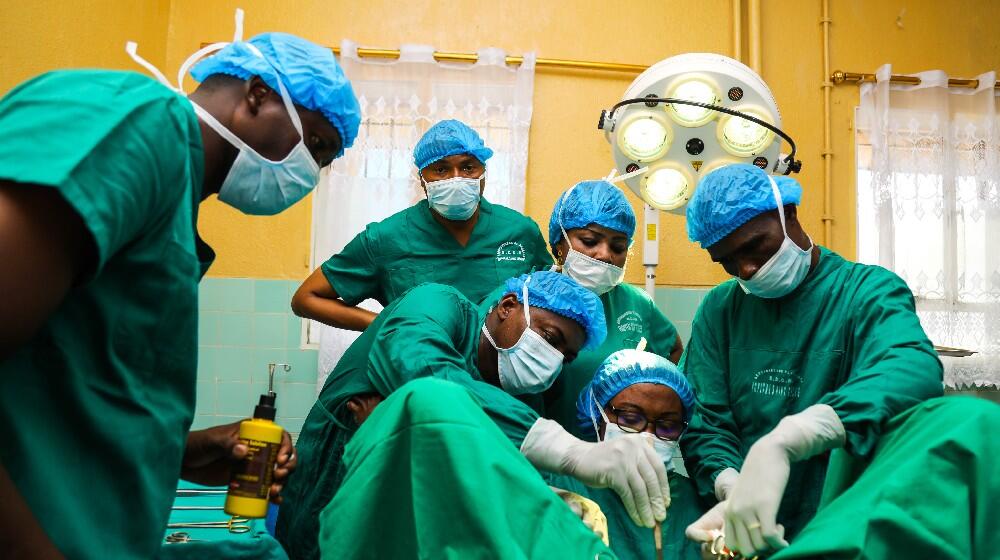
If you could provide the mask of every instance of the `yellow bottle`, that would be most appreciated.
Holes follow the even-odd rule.
[[[276,411],[275,405],[276,395],[273,390],[274,364],[269,364],[269,393],[261,395],[251,420],[242,421],[238,437],[248,448],[248,454],[233,470],[224,509],[226,514],[248,518],[264,518],[267,513],[274,469],[282,439],[283,428],[274,422]]]

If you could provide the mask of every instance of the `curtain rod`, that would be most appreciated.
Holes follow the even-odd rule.
[[[875,74],[847,72],[836,70],[831,75],[831,80],[834,84],[839,85],[845,83],[851,83],[855,84],[877,82]],[[948,87],[975,89],[979,87],[979,81],[975,79],[961,79],[953,78],[948,80]],[[915,76],[897,75],[891,75],[890,82],[894,83],[912,85],[920,85],[921,79]],[[1000,90],[1000,80],[994,84],[994,89]]]
[[[618,72],[639,74],[650,67],[647,65],[640,65],[608,62],[545,58],[536,58],[536,67]],[[478,61],[478,55],[474,53],[446,52],[434,51],[433,56],[436,61],[459,62],[465,62],[474,63]],[[357,53],[359,57],[391,59],[398,59],[401,52],[397,49],[358,48]],[[507,56],[505,60],[506,64],[518,66],[523,63],[524,56]],[[341,48],[333,47],[329,49],[336,55],[340,55]],[[212,43],[201,42],[201,49]]]
[[[647,65],[641,65],[606,62],[543,58],[536,58],[535,63],[537,67],[621,72],[638,74],[647,69]],[[459,62],[475,63],[478,59],[477,53],[443,52],[436,51],[432,54],[436,61]],[[398,59],[401,51],[393,49],[357,48],[357,53],[359,57]],[[506,56],[506,65],[520,65],[525,59],[521,56]],[[340,55],[340,48],[330,48],[335,54]]]

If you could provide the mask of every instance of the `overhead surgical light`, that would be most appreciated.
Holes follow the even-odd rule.
[[[690,197],[694,185],[692,176],[680,167],[669,164],[662,164],[650,169],[640,180],[640,197],[649,202],[651,206],[668,210],[684,206]]]
[[[720,120],[717,130],[717,138],[723,148],[732,155],[739,157],[748,157],[758,154],[774,141],[775,134],[766,127],[749,120],[737,116],[725,114]],[[762,120],[766,121],[767,117],[759,110],[748,108],[738,110],[743,114],[750,115]]]
[[[669,149],[672,138],[671,128],[665,120],[648,113],[639,113],[633,115],[621,125],[617,144],[633,160],[637,162],[655,161],[663,157]]]
[[[714,86],[704,79],[698,78],[693,78],[686,80],[677,80],[671,90],[667,93],[667,97],[680,99],[706,105],[715,105],[721,100]],[[703,125],[717,117],[718,112],[703,106],[680,104],[666,104],[667,110],[675,122],[686,127],[698,127]]]
[[[734,163],[750,163],[777,175],[800,171],[801,162],[794,160],[795,144],[789,136],[780,130],[781,118],[774,98],[764,81],[748,67],[730,58],[718,54],[691,53],[665,59],[640,74],[627,89],[621,101],[602,113],[599,125],[611,145],[616,167],[620,173],[631,174],[623,182],[652,208],[681,213],[696,188],[698,180],[710,170]],[[790,150],[787,156],[779,154],[781,139],[788,143]],[[644,167],[647,171],[634,173]]]

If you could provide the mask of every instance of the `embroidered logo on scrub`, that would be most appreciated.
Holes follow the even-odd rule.
[[[526,262],[526,252],[523,246],[519,242],[513,241],[509,241],[502,244],[498,249],[496,259],[498,261],[511,261]]]
[[[757,372],[754,376],[754,381],[752,385],[752,391],[760,395],[789,397],[796,398],[800,396],[800,392],[802,379],[801,375],[788,370],[776,368],[769,368]]]
[[[617,319],[617,325],[619,332],[626,333],[642,333],[642,323],[641,316],[634,311],[630,310],[621,314]]]

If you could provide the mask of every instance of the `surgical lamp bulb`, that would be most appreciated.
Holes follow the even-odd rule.
[[[624,153],[633,159],[639,161],[647,161],[660,158],[664,155],[669,147],[671,136],[668,128],[653,118],[645,117],[627,122],[621,133],[622,147]]]
[[[646,195],[645,199],[653,206],[662,210],[672,210],[681,206],[686,203],[689,197],[689,182],[687,177],[677,169],[669,168],[656,169],[646,178],[643,189]]]
[[[714,87],[703,80],[697,79],[690,79],[681,82],[669,92],[668,97],[676,98],[694,102],[713,105],[719,103],[719,98]],[[686,127],[696,127],[701,126],[713,119],[718,114],[714,110],[696,106],[676,103],[666,105],[668,112],[677,123]]]
[[[749,120],[732,115],[727,115],[719,122],[719,141],[723,148],[731,154],[740,157],[746,157],[759,153],[769,146],[773,139],[774,133],[765,127]],[[748,110],[742,112],[763,120],[757,112]]]

